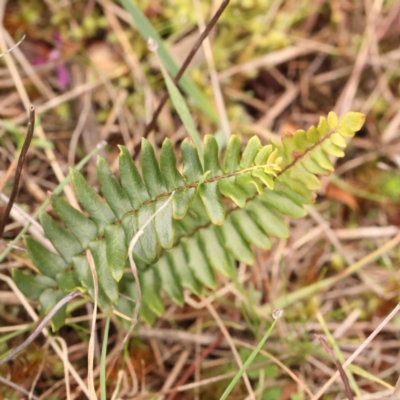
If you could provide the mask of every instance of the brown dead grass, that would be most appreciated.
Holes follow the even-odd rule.
[[[276,241],[271,251],[256,251],[256,265],[239,265],[239,277],[244,293],[222,278],[210,312],[208,299],[192,300],[182,309],[169,302],[165,314],[151,329],[142,325],[128,352],[121,355],[110,375],[108,385],[110,399],[116,385],[120,388],[119,398],[143,399],[147,398],[176,399],[218,399],[237,366],[230,346],[253,348],[266,323],[250,313],[256,306],[275,303],[276,299],[341,272],[399,234],[400,99],[399,84],[400,1],[334,1],[330,2],[316,1],[309,16],[300,20],[287,31],[290,45],[241,62],[234,60],[222,70],[206,48],[198,67],[206,90],[222,91],[218,104],[226,110],[221,119],[230,126],[231,131],[242,135],[257,134],[264,142],[285,132],[307,127],[331,110],[341,114],[351,110],[367,113],[366,125],[348,147],[345,159],[336,164],[339,181],[334,184],[327,178],[314,208],[306,218],[291,222],[291,239]],[[163,91],[149,60],[140,60],[130,44],[141,40],[126,23],[130,17],[115,3],[89,1],[81,11],[88,19],[95,11],[104,17],[107,27],[82,40],[71,40],[58,44],[51,40],[52,33],[78,27],[81,19],[73,3],[66,0],[63,13],[58,2],[47,0],[45,14],[37,25],[28,23],[21,15],[21,2],[10,2],[1,10],[6,27],[0,36],[0,50],[4,52],[26,32],[26,40],[0,61],[0,184],[3,196],[10,193],[15,166],[16,140],[3,123],[7,118],[25,135],[28,108],[32,102],[41,121],[35,132],[40,141],[49,140],[55,148],[45,150],[32,146],[28,154],[17,204],[30,216],[74,165],[103,139],[109,144],[101,153],[116,171],[117,144],[122,143],[133,149],[139,140]],[[285,400],[297,393],[297,399],[310,399],[336,372],[334,361],[326,357],[314,335],[330,332],[344,359],[348,359],[395,307],[400,297],[399,248],[394,248],[336,284],[288,307],[264,350],[266,357],[259,365],[276,365],[277,373],[272,377],[261,375],[248,387],[242,382],[229,398],[242,400],[277,384],[282,389],[279,400]],[[354,376],[362,400],[390,399],[399,376],[400,342],[398,332],[398,316],[383,325],[380,332],[353,362],[368,373],[369,377]],[[0,367],[0,374],[30,391],[33,380],[40,398],[66,398],[63,365],[67,365],[60,346],[57,359],[52,348],[42,353],[43,337],[8,368]],[[87,333],[74,326],[62,328],[61,334],[68,347],[71,397],[84,398],[85,385],[77,377],[86,382]],[[36,319],[29,302],[22,303],[18,293],[3,280],[0,284],[0,332],[5,335]],[[165,106],[150,140],[158,146],[167,135],[177,145],[186,135],[172,110]],[[0,267],[2,276],[9,276],[11,269],[30,267],[22,250],[14,249]],[[15,237],[27,220],[23,212],[15,206],[4,234],[6,241]],[[122,321],[115,318],[109,342],[109,362],[122,339]],[[327,399],[345,399],[343,383],[338,379],[320,395]],[[90,310],[80,306],[68,322],[89,328]],[[213,132],[218,128],[194,109],[194,115],[202,132]],[[294,2],[287,0],[270,13],[275,17],[289,11]],[[95,166],[92,160],[85,169],[90,185],[96,186]],[[65,88],[57,77],[60,66],[67,68],[70,80]],[[60,50],[59,60],[34,65],[40,56],[46,60],[54,50]],[[162,15],[164,6],[149,6],[145,9],[149,17]],[[70,186],[66,186],[64,195],[72,205],[80,207]],[[218,28],[210,38],[212,50],[221,42]],[[254,326],[249,325],[239,307],[248,304],[247,313]],[[175,51],[182,52],[181,36],[172,46]],[[33,225],[29,233],[40,237],[40,228]],[[97,320],[100,336],[104,317],[98,313]],[[65,15],[60,23],[48,23],[57,15]],[[223,339],[220,332],[221,322],[228,328]],[[15,346],[21,338],[6,341],[9,346]],[[385,380],[386,386],[373,381],[371,377]],[[98,379],[99,369],[95,364],[94,379]],[[34,375],[39,364],[41,368],[40,377]],[[213,77],[210,85],[207,67]],[[6,205],[0,201],[0,213]]]

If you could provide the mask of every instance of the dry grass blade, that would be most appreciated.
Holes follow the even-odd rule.
[[[28,400],[31,400],[37,383],[43,371],[47,356],[48,356],[48,352],[49,340],[46,340],[46,342],[43,348],[43,358],[38,368],[34,379],[32,383],[28,398]]]
[[[61,346],[63,353],[64,356],[63,360],[64,374],[65,378],[66,394],[66,398],[67,400],[71,400],[71,393],[69,375],[66,360],[68,360],[68,349],[66,341],[63,338],[59,337],[55,337],[54,340],[59,342]]]
[[[21,208],[18,204],[14,203],[10,212],[9,216],[21,226],[27,227],[28,233],[49,250],[54,251],[54,247],[48,239],[44,237],[43,229],[39,223],[32,217]],[[26,252],[26,249],[20,247],[8,242],[1,243],[8,247],[20,250]],[[7,204],[9,203],[9,198],[4,193],[0,193],[0,200]],[[36,267],[33,269],[36,270]]]
[[[375,0],[370,8],[363,39],[362,45],[355,61],[353,70],[349,79],[339,98],[335,107],[335,111],[340,115],[343,115],[350,110],[358,89],[361,76],[363,70],[367,64],[368,57],[373,41],[374,30],[377,18],[379,17],[383,4],[383,0]]]
[[[400,376],[396,384],[393,392],[393,395],[396,399],[400,399]]]
[[[16,384],[0,376],[0,383],[2,383],[5,385],[10,387],[15,390],[24,394],[34,400],[39,400],[38,396],[32,395],[27,390]]]
[[[338,274],[334,276],[325,279],[301,288],[295,292],[284,296],[276,300],[276,306],[284,308],[295,302],[311,296],[320,291],[329,289],[335,284],[354,273],[359,271],[371,262],[400,244],[400,233],[393,238],[377,249],[373,251]],[[271,306],[267,304],[262,306],[257,310],[260,314],[260,316],[264,316],[271,312]]]
[[[195,370],[196,366],[200,365],[201,361],[205,359],[208,355],[212,353],[213,350],[219,346],[222,341],[224,337],[222,333],[220,333],[213,343],[210,344],[200,355],[197,359],[192,362],[192,363],[182,376],[175,386],[177,388],[181,386],[186,383],[187,379],[188,380]],[[173,392],[168,396],[167,400],[172,400],[176,398],[177,392]]]
[[[137,292],[137,297],[131,325],[128,331],[125,336],[121,346],[125,344],[137,323],[138,321],[138,317],[141,301],[141,292],[140,283],[137,270],[136,265],[133,259],[133,249],[140,237],[144,232],[145,228],[150,224],[157,214],[163,210],[169,204],[175,194],[174,190],[171,195],[168,199],[146,222],[138,231],[135,235],[131,240],[128,250],[128,255],[131,269],[133,275],[135,279],[135,283]]]
[[[265,67],[271,67],[279,65],[296,58],[310,53],[315,52],[315,50],[307,47],[297,46],[286,47],[286,48],[269,53],[255,60],[244,63],[240,65],[236,65],[223,72],[219,73],[219,79],[223,80],[232,76],[233,75],[241,73],[247,73],[256,71],[260,68]]]
[[[30,316],[35,322],[39,319],[37,315],[29,303],[23,295],[19,290],[11,278],[0,273],[0,280],[1,280],[8,284],[20,300],[20,302],[24,307],[27,312]],[[89,393],[87,388],[85,384],[82,380],[80,376],[72,365],[68,360],[69,359],[64,359],[64,355],[61,349],[56,345],[55,341],[51,339],[51,345],[57,354],[64,362],[67,366],[69,371],[84,393],[89,397]],[[45,327],[42,331],[46,338],[50,336],[48,331]]]
[[[6,172],[0,181],[0,194],[2,194],[4,188],[8,180],[12,174],[18,162],[18,158],[14,158],[8,168]]]
[[[203,48],[205,55],[208,67],[211,83],[218,112],[219,116],[221,120],[221,127],[227,142],[231,135],[231,131],[229,121],[225,104],[222,92],[217,73],[210,40],[209,38],[206,38],[203,43]],[[199,29],[205,31],[206,29],[204,18],[200,4],[200,0],[192,0],[194,5],[198,23]]]
[[[221,319],[212,304],[207,304],[206,306],[208,310],[212,316],[215,320],[218,326],[228,343],[234,356],[236,362],[239,367],[239,369],[243,367],[243,364],[239,354],[233,341],[229,333]],[[242,376],[249,394],[249,399],[255,400],[256,398],[246,371],[245,370]]]
[[[15,43],[10,35],[7,31],[3,32],[6,43],[14,49],[13,55],[27,75],[32,81],[36,87],[46,98],[50,99],[55,96],[55,94],[50,87],[48,83],[43,82],[33,66],[29,62],[24,53],[20,48],[16,47],[21,41],[17,43]]]
[[[172,370],[169,374],[163,385],[162,390],[166,390],[170,389],[173,385],[189,357],[191,352],[191,351],[187,350],[183,350],[174,364],[174,366]],[[164,395],[162,395],[157,398],[157,400],[164,400]]]
[[[35,339],[43,330],[57,312],[61,308],[70,301],[81,294],[79,291],[74,291],[65,296],[64,298],[59,301],[45,317],[40,323],[37,327],[23,343],[18,346],[10,353],[5,357],[0,360],[0,366],[11,360],[19,353],[27,347],[31,343],[35,340]]]
[[[4,52],[0,54],[0,58],[11,52],[23,42],[25,38],[25,35],[23,35],[21,39],[7,50]]]
[[[129,338],[136,325],[138,321],[138,316],[140,308],[141,302],[141,291],[139,278],[137,269],[136,264],[133,258],[133,249],[135,245],[146,228],[152,221],[158,213],[162,211],[171,201],[176,191],[173,191],[171,195],[167,200],[146,222],[138,231],[135,235],[131,240],[128,250],[128,255],[130,266],[135,282],[137,297],[135,301],[135,305],[133,315],[131,318],[128,318],[121,313],[116,310],[113,310],[114,313],[119,316],[130,321],[131,324],[118,350],[115,354],[115,357],[111,360],[110,365],[113,366],[117,358],[123,347]]]

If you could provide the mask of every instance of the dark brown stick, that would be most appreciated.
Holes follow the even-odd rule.
[[[173,80],[176,85],[192,60],[197,51],[200,47],[202,43],[209,34],[211,30],[215,25],[229,3],[230,0],[224,0],[199,37],[186,58]],[[146,127],[143,137],[146,138],[155,127],[157,119],[163,108],[165,104],[168,99],[168,92],[162,98],[157,108],[154,113],[151,121]],[[137,158],[137,156],[140,152],[141,148],[141,144],[140,143],[135,146],[134,151],[134,157]]]
[[[322,345],[325,350],[332,359],[338,369],[339,373],[344,385],[346,394],[349,400],[354,400],[354,396],[353,396],[347,376],[342,366],[327,342],[322,336],[318,335],[316,335],[316,336]]]
[[[14,179],[13,189],[6,207],[6,209],[0,222],[0,238],[3,236],[4,230],[11,210],[19,189],[19,183],[22,171],[23,166],[33,135],[34,131],[35,117],[35,110],[33,106],[31,106],[29,115],[28,130],[19,158]]]

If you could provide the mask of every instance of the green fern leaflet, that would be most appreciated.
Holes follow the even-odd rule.
[[[219,161],[219,151],[215,138],[208,134],[204,140],[204,155],[201,161],[195,146],[186,138],[181,145],[182,173],[178,169],[171,140],[165,139],[158,161],[153,148],[147,140],[142,139],[141,175],[136,167],[127,149],[120,145],[119,166],[119,180],[114,176],[105,160],[98,157],[97,170],[102,196],[98,195],[77,170],[70,171],[77,197],[86,211],[87,217],[56,195],[51,196],[52,207],[62,223],[55,222],[49,214],[41,215],[41,223],[46,236],[59,254],[52,252],[30,237],[23,238],[30,257],[41,274],[29,275],[17,269],[13,270],[13,278],[20,289],[27,297],[39,301],[45,314],[66,293],[78,289],[92,299],[94,295],[93,279],[85,253],[89,248],[95,261],[99,284],[99,306],[107,315],[115,307],[124,312],[133,307],[119,293],[135,298],[133,275],[125,272],[128,266],[128,247],[131,239],[140,228],[168,199],[175,190],[172,200],[153,220],[134,247],[133,254],[138,270],[142,294],[141,315],[150,324],[165,311],[161,291],[181,306],[184,302],[184,290],[200,295],[204,286],[213,290],[216,286],[215,272],[234,278],[236,261],[252,264],[254,260],[252,245],[267,250],[271,245],[270,235],[285,239],[290,233],[281,215],[299,218],[305,215],[304,205],[314,203],[314,191],[321,187],[317,175],[329,174],[334,168],[329,156],[343,157],[347,138],[352,137],[363,125],[364,115],[350,111],[340,121],[334,112],[321,119],[318,126],[283,137],[281,143],[271,143],[263,147],[257,137],[252,137],[241,154],[241,140],[236,136],[232,136],[227,147],[223,167]],[[53,329],[57,329],[64,324],[65,307],[52,319]]]

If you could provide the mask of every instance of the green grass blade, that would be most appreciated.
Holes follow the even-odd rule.
[[[257,346],[235,376],[232,380],[227,388],[221,397],[220,400],[226,400],[228,396],[235,386],[243,374],[253,361],[268,338],[275,326],[279,317],[277,317],[272,324],[266,333]]]
[[[179,69],[163,42],[162,38],[158,34],[147,18],[142,12],[133,0],[121,0],[121,3],[131,16],[135,23],[141,35],[146,42],[151,36],[158,44],[158,52],[163,63],[171,75],[175,76]],[[214,110],[213,106],[209,100],[189,77],[184,74],[181,78],[179,82],[180,87],[184,90],[186,94],[193,98],[198,107],[214,122],[218,122],[218,117]]]
[[[362,368],[355,365],[349,365],[347,369],[348,370],[349,370],[354,374],[358,375],[373,382],[375,382],[389,390],[394,390],[394,387],[388,383],[384,381],[378,377],[367,371]]]
[[[203,158],[203,152],[202,143],[201,139],[187,105],[183,97],[166,70],[162,64],[161,66],[161,70],[172,102],[177,112],[189,135],[193,141],[196,147],[201,161]],[[157,50],[158,56],[159,54],[159,50]]]
[[[101,400],[107,400],[106,383],[106,368],[107,346],[109,333],[110,321],[110,316],[108,316],[106,320],[106,324],[104,329],[104,333],[101,356],[100,371],[100,388]]]
[[[28,324],[27,325],[27,326],[19,330],[14,331],[4,336],[0,337],[0,344],[6,343],[9,340],[19,335],[28,331],[32,328],[34,324],[32,323]],[[0,359],[4,358],[11,350],[12,352],[12,348],[8,350],[4,354],[0,354]]]

